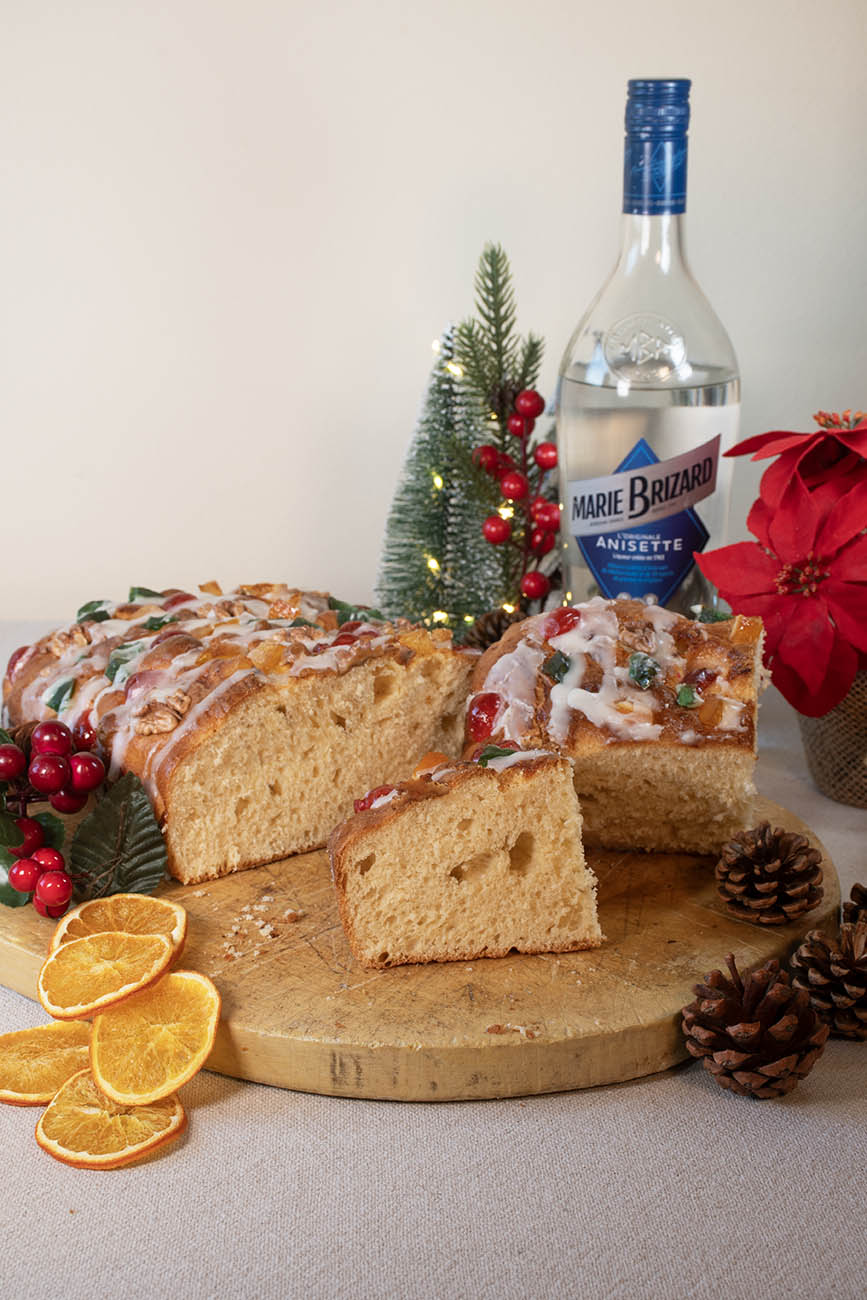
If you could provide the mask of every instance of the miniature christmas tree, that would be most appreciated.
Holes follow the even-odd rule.
[[[531,334],[522,340],[516,333],[516,310],[508,259],[501,248],[490,244],[484,249],[476,278],[477,317],[447,331],[441,338],[422,413],[390,511],[377,588],[377,601],[386,614],[450,627],[460,639],[478,616],[492,609],[510,611],[547,597],[551,582],[540,566],[553,569],[555,545],[560,516],[553,486],[545,478],[558,462],[555,444],[531,440],[536,418],[544,411],[544,400],[533,388],[541,361],[543,342]]]

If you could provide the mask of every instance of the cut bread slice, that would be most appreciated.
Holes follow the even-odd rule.
[[[468,707],[466,745],[469,750],[481,740],[554,750],[571,758],[584,822],[585,844],[612,849],[713,853],[737,831],[752,823],[758,696],[764,684],[761,619],[740,617],[704,624],[637,599],[595,600],[532,617],[512,627],[477,663]]]
[[[554,952],[596,947],[603,941],[596,913],[595,879],[584,860],[581,841],[581,819],[569,761],[548,753],[508,753],[488,758],[484,750],[479,763],[444,764],[407,783],[374,792],[377,797],[331,835],[329,848],[342,921],[352,951],[363,967],[382,968],[407,963],[498,957],[514,952]]]
[[[454,647],[449,631],[385,621],[374,611],[350,607],[324,594],[271,584],[247,585],[226,596],[211,582],[197,594],[132,588],[129,602],[88,601],[73,624],[14,654],[4,680],[4,699],[12,725],[56,717],[71,727],[81,723],[94,731],[113,778],[128,770],[142,779],[163,824],[171,874],[184,883],[197,882],[324,845],[331,830],[349,813],[358,790],[403,777],[421,753],[436,747],[456,756],[461,748],[465,700],[477,653]]]

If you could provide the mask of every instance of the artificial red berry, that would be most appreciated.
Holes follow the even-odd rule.
[[[16,826],[22,834],[22,842],[17,846],[9,846],[9,851],[20,859],[31,858],[34,851],[42,846],[44,842],[44,832],[42,826],[34,819],[27,817],[19,817],[14,819]]]
[[[38,753],[31,759],[28,769],[28,779],[35,790],[41,793],[52,795],[61,790],[68,782],[70,775],[69,761],[61,755],[53,753]]]
[[[85,806],[88,796],[68,788],[64,788],[50,797],[49,802],[52,808],[63,814],[72,814],[78,812]]]
[[[548,470],[557,466],[558,460],[558,456],[556,444],[546,441],[538,444],[534,451],[534,458],[538,466],[544,470]]]
[[[9,743],[0,745],[0,781],[13,781],[22,775],[27,766],[27,760],[24,751],[17,745]]]
[[[515,413],[509,416],[507,422],[508,431],[515,437],[522,439],[528,436],[532,431],[535,425],[534,420]]]
[[[504,496],[511,500],[521,500],[525,498],[529,488],[529,484],[525,475],[517,471],[510,471],[502,475],[499,483]]]
[[[517,463],[509,453],[503,453],[498,455],[497,473],[502,474],[511,470],[517,470]]]
[[[555,532],[559,529],[560,523],[560,510],[558,505],[554,502],[545,502],[544,506],[540,506],[537,510],[534,517],[537,524],[544,529],[548,531]]]
[[[14,651],[8,662],[6,670],[6,674],[10,682],[13,678],[16,670],[21,661],[31,648],[30,646],[22,646]]]
[[[538,527],[531,533],[530,546],[534,553],[541,555],[547,554],[556,544],[556,538],[553,532]]]
[[[525,574],[521,580],[520,587],[522,593],[527,599],[534,600],[543,599],[548,593],[550,589],[550,581],[546,576],[537,570],[532,570]]]
[[[179,605],[196,599],[191,593],[180,591],[171,596],[168,599],[161,601],[163,610],[169,610]]]
[[[40,915],[56,919],[64,915],[68,907],[68,902],[60,905],[48,905],[44,903],[35,894],[33,900],[33,906]]]
[[[64,905],[68,903],[72,895],[73,885],[71,878],[65,871],[59,870],[55,871],[47,871],[40,875],[35,888],[35,896],[48,907]]]
[[[53,755],[64,756],[69,754],[73,747],[73,738],[72,733],[66,725],[58,721],[47,721],[37,724],[31,735],[31,751],[33,755]]]
[[[538,512],[549,504],[548,500],[544,496],[538,495],[533,498],[530,504],[529,509],[530,516],[534,523],[538,523]]]
[[[73,729],[73,741],[76,751],[85,751],[90,750],[95,746],[97,739],[96,729],[93,725],[90,712],[88,711],[78,720]]]
[[[494,545],[498,545],[507,541],[511,535],[511,523],[499,515],[495,514],[487,517],[483,524],[482,531],[487,541]]]
[[[496,447],[490,444],[485,444],[474,450],[473,455],[474,462],[482,468],[485,472],[492,473],[497,469],[500,455]]]
[[[488,692],[480,694],[474,697],[470,704],[467,715],[467,729],[472,739],[478,741],[484,741],[491,735],[497,715],[500,711],[502,703],[501,697],[495,693]]]
[[[374,801],[380,797],[389,794],[395,787],[392,785],[382,785],[371,790],[362,798],[354,800],[354,810],[356,813],[370,809]]]
[[[551,612],[546,619],[541,629],[544,639],[550,641],[574,628],[580,621],[581,615],[579,611],[571,607],[561,607]]]
[[[31,860],[37,863],[42,871],[54,871],[65,870],[66,865],[62,853],[52,847],[44,846],[34,851]]]
[[[545,407],[544,399],[536,390],[527,389],[518,393],[514,403],[515,409],[520,415],[534,419],[543,414]]]
[[[8,880],[10,885],[20,893],[31,893],[42,873],[43,869],[38,862],[31,859],[22,859],[15,863],[8,871]]]

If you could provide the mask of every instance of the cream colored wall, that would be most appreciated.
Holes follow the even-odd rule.
[[[439,3],[246,0],[4,0],[0,5],[0,144],[4,196],[0,209],[0,406],[3,444],[0,528],[0,617],[67,616],[83,598],[122,593],[130,581],[158,586],[206,579],[287,578],[364,599],[371,593],[384,517],[429,368],[433,336],[470,310],[473,267],[485,239],[501,240],[513,260],[522,327],[541,331],[549,342],[541,387],[550,395],[560,355],[576,319],[611,264],[618,236],[624,83],[629,75],[693,77],[689,217],[691,261],[743,360],[745,432],[807,426],[818,406],[867,405],[865,329],[865,0],[589,3],[584,0],[443,0]],[[737,532],[755,476],[740,474],[734,512]]]

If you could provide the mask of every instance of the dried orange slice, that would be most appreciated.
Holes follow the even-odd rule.
[[[199,973],[185,970],[171,973],[152,986],[94,1017],[91,1044],[91,1068],[98,1087],[111,1099],[121,1105],[142,1105],[167,1096],[192,1078],[204,1064],[212,1048],[220,1015],[220,995],[211,981]]]
[[[40,1118],[36,1127],[36,1140],[45,1151],[64,1163],[83,1168],[110,1169],[130,1163],[181,1134],[187,1123],[186,1115],[177,1097],[168,1097],[152,1105],[131,1107],[117,1105],[101,1094],[88,1069],[76,1074],[63,1085]]]
[[[90,1024],[70,1022],[48,1024],[0,1035],[0,1102],[21,1106],[47,1104],[70,1077],[89,1065]]]
[[[172,943],[175,959],[182,949],[186,935],[187,917],[183,907],[167,900],[140,894],[117,894],[87,901],[68,912],[57,925],[51,940],[50,951],[54,951],[65,943],[91,934],[114,931],[141,934],[162,934]]]
[[[122,932],[100,932],[63,944],[48,956],[39,973],[37,988],[39,1001],[48,1013],[57,1019],[66,1020],[85,1017],[138,991],[159,978],[173,957],[173,947],[164,935],[129,934]]]

